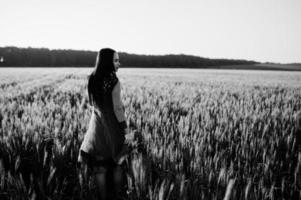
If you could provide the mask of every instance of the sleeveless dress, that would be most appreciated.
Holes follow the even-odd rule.
[[[94,162],[101,161],[99,162],[111,160],[117,163],[118,161],[118,156],[122,149],[125,139],[125,132],[126,124],[124,112],[124,108],[123,104],[121,100],[121,86],[118,79],[116,75],[109,77],[105,78],[102,87],[104,87],[104,92],[96,91],[95,94],[95,103],[93,103],[93,108],[87,132],[85,134],[84,139],[79,150],[84,152],[92,158]],[[83,161],[81,152],[79,155],[79,162]]]

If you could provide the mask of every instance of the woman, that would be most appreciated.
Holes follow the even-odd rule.
[[[122,178],[122,171],[120,165],[121,151],[124,144],[127,129],[126,120],[124,114],[124,108],[121,99],[121,88],[120,83],[116,75],[117,70],[120,66],[118,53],[111,49],[107,48],[99,50],[97,57],[94,71],[92,73],[89,77],[88,84],[88,90],[89,102],[93,109],[88,129],[86,133],[82,144],[80,148],[79,158],[79,162],[86,163],[95,175],[96,180],[99,190],[101,199],[114,199],[120,190]],[[110,192],[109,190],[113,188]]]

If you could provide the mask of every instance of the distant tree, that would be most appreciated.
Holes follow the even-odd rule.
[[[97,52],[91,51],[65,50],[50,50],[46,48],[30,48],[4,47],[0,47],[0,66],[18,66],[41,67],[91,67],[94,65]],[[219,59],[212,59],[186,55],[182,54],[178,55],[145,55],[129,54],[124,52],[120,52],[120,59],[123,67],[143,67],[147,68],[151,67],[160,68],[205,68],[213,66],[238,65],[247,64],[256,64],[256,62],[243,60]]]

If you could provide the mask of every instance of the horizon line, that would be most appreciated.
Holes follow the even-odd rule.
[[[197,57],[206,59],[217,60],[224,60],[222,59],[229,60],[240,60],[245,61],[256,62],[262,64],[276,64],[291,65],[295,64],[297,65],[301,64],[301,60],[300,62],[273,62],[267,61],[263,62],[261,61],[251,60],[239,58],[240,59],[230,58],[217,58],[203,57],[199,55],[187,54],[183,53],[173,54],[175,53],[157,54],[145,54],[131,53],[122,51],[118,51],[116,52],[130,54],[134,55],[145,56],[164,56],[173,55],[177,56],[181,55],[188,56]],[[31,46],[23,47],[11,45],[7,45],[7,46],[0,47],[1,48],[17,48],[30,49],[28,48],[37,49],[47,49],[52,51],[53,50],[62,50],[79,51],[98,52],[97,50],[85,49],[80,49],[62,48],[57,48],[39,47],[35,47]],[[106,48],[111,48],[109,47],[103,47]]]

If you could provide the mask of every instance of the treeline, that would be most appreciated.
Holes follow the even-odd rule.
[[[0,47],[0,66],[15,67],[19,66],[24,67],[90,67],[94,66],[97,52],[93,51],[71,50],[52,50],[45,48],[29,48],[7,47]],[[213,66],[239,65],[250,64],[256,64],[256,62],[243,60],[221,59],[211,59],[194,56],[184,55],[165,55],[161,56],[155,55],[143,55],[131,54],[120,52],[119,54],[122,66],[123,67],[135,67],[176,68],[205,68]]]
[[[46,48],[26,48],[8,47],[0,48],[0,66],[18,66],[41,67],[56,67],[67,66],[65,67],[71,66],[78,67],[93,66],[95,61],[96,53],[97,52],[89,51],[63,50],[50,50]]]

